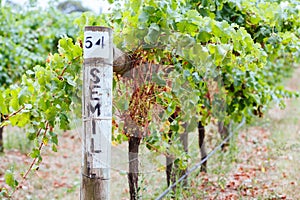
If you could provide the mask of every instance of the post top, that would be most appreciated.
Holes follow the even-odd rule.
[[[105,31],[110,32],[112,29],[108,27],[100,26],[85,26],[85,29],[83,30],[88,31]]]

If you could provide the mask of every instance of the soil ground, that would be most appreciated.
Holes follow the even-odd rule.
[[[245,127],[233,140],[237,141],[231,145],[226,153],[218,152],[209,162],[207,174],[195,173],[190,176],[188,188],[180,194],[180,199],[300,199],[300,162],[298,158],[300,151],[300,99],[286,100],[286,109],[272,108],[263,119],[249,127]],[[49,146],[43,149],[43,161],[38,170],[33,170],[25,181],[20,181],[21,174],[27,170],[32,159],[27,156],[26,144],[21,136],[22,132],[13,128],[6,128],[4,142],[8,144],[13,143],[18,145],[6,145],[5,153],[0,156],[0,187],[6,187],[4,177],[5,170],[10,168],[14,170],[23,188],[15,192],[12,199],[25,199],[42,200],[59,199],[68,200],[79,199],[81,168],[81,132],[80,127],[76,127],[73,131],[61,133],[59,137],[59,145],[57,153],[52,152]],[[164,158],[159,156],[153,161],[153,155],[141,148],[141,194],[144,199],[153,199],[166,188],[164,168]],[[112,164],[111,199],[128,199],[127,171],[128,167],[126,143],[113,147]],[[297,69],[287,85],[292,90],[300,90],[300,69]],[[191,151],[199,151],[191,145],[197,142],[196,135],[190,135]],[[192,154],[193,163],[199,160],[198,153]]]

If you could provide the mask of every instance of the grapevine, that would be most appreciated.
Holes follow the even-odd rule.
[[[18,38],[12,35],[0,55],[6,57],[1,65],[1,79],[0,112],[4,116],[1,126],[11,125],[25,128],[28,139],[36,141],[30,157],[41,162],[41,145],[51,145],[54,152],[58,144],[57,134],[52,131],[56,126],[65,131],[70,129],[71,107],[80,102],[83,29],[85,25],[95,25],[112,27],[114,31],[114,45],[128,57],[114,77],[114,116],[113,141],[119,143],[128,139],[124,133],[124,118],[129,112],[136,125],[148,132],[145,143],[151,149],[165,155],[169,139],[165,134],[170,130],[175,131],[177,136],[186,130],[190,132],[196,129],[198,120],[207,125],[214,118],[227,124],[231,121],[241,122],[244,116],[249,124],[258,116],[261,117],[273,101],[283,106],[283,98],[299,96],[298,94],[287,90],[278,84],[292,72],[294,66],[300,61],[300,22],[298,17],[300,4],[296,1],[279,2],[275,1],[233,1],[229,0],[183,1],[166,0],[162,1],[150,0],[141,1],[135,0],[126,0],[123,5],[118,1],[114,1],[114,8],[111,13],[98,15],[84,13],[73,22],[80,28],[77,35],[72,33],[73,38],[66,35],[59,40],[57,54],[53,48],[54,40],[58,38],[53,35],[48,37],[53,39],[49,42],[40,30],[46,27],[28,27],[28,32],[39,30],[34,34],[24,34],[31,43],[21,46]],[[31,58],[24,61],[15,59],[8,53],[10,49],[21,52],[17,55]],[[127,77],[136,70],[143,71],[141,81]],[[157,108],[156,104],[163,107],[158,120],[152,120]],[[170,125],[168,120],[179,108],[181,112]],[[10,178],[9,184],[12,188],[16,187],[17,182]],[[157,70],[150,74],[144,73],[157,66]],[[4,39],[4,31],[0,29],[2,46]],[[10,70],[11,65],[22,68],[14,71]],[[40,43],[47,45],[42,49],[38,47]],[[8,17],[13,18],[13,14],[6,11]],[[8,23],[4,19],[0,23]],[[80,113],[80,108],[74,112]],[[187,155],[180,159],[185,160]],[[48,58],[43,57],[48,53]],[[34,24],[30,20],[28,24]],[[189,124],[185,128],[184,123]]]

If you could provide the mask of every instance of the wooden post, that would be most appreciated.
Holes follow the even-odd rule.
[[[112,90],[113,68],[113,53],[112,32],[111,28],[95,26],[86,26],[84,34],[84,46],[83,97],[82,103],[83,111],[83,126],[82,173],[82,177],[80,197],[81,200],[105,200],[110,199],[110,173],[111,151],[112,112]]]

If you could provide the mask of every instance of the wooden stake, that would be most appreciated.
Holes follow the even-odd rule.
[[[83,110],[83,124],[82,175],[80,200],[105,200],[110,199],[110,174],[111,152],[112,111],[112,91],[113,69],[113,53],[112,32],[111,28],[95,26],[85,26],[84,41],[84,54],[83,87],[83,100],[82,104]]]

